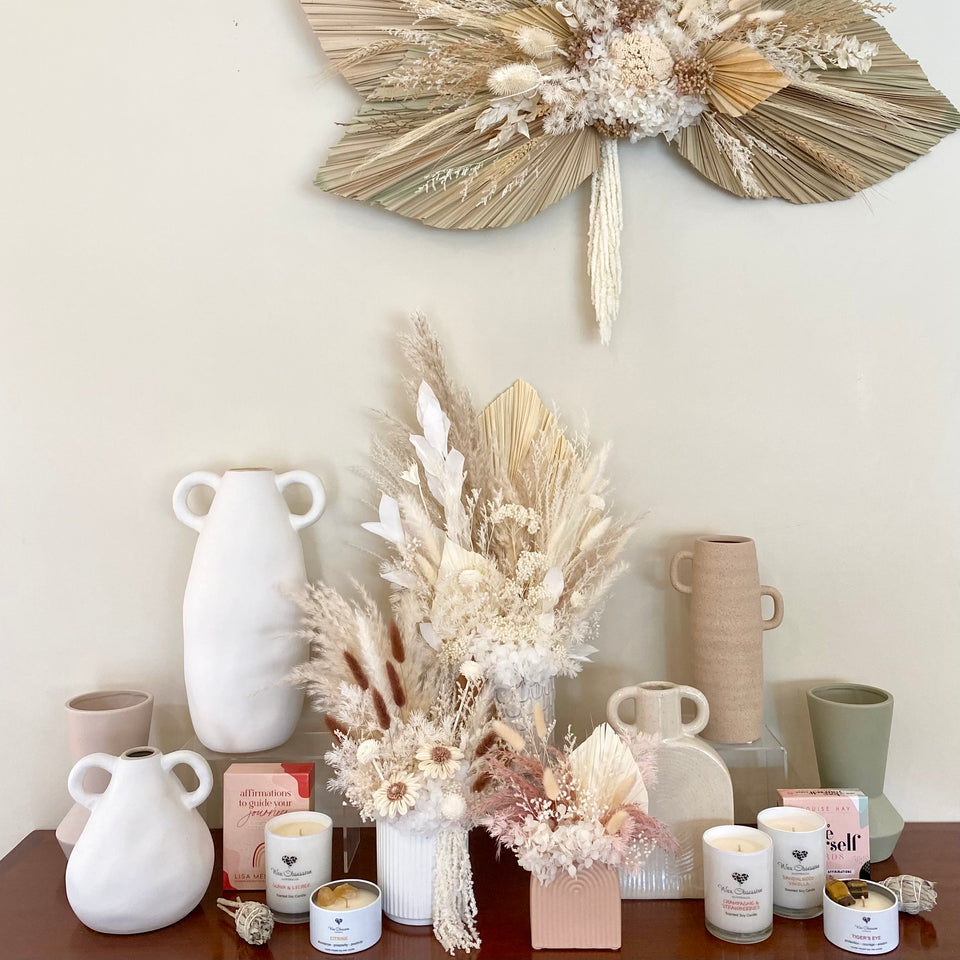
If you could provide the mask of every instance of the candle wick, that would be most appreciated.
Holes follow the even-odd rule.
[[[737,848],[738,852],[742,852],[742,847],[740,843],[738,843]]]

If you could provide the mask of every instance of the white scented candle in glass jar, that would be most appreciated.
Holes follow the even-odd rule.
[[[767,939],[772,932],[773,916],[773,842],[767,834],[754,828],[732,825],[709,828],[703,835],[704,905],[706,926],[709,932],[720,939],[734,943],[753,943]]]
[[[300,923],[309,921],[309,905],[311,892],[332,878],[332,820],[327,814],[305,811],[285,813],[268,821],[264,828],[266,901],[278,923]]]
[[[776,916],[801,919],[819,916],[822,912],[822,894],[826,879],[826,819],[818,813],[798,807],[782,806],[762,810],[757,816],[758,828],[771,837],[773,844],[773,911]]]

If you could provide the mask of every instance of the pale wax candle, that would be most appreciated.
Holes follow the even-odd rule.
[[[843,905],[836,902],[824,891],[822,897],[824,933],[828,941],[848,952],[867,955],[888,953],[899,945],[899,902],[893,891],[871,881],[865,881],[867,896],[851,905]]]
[[[382,931],[382,901],[380,888],[371,882],[357,879],[346,879],[329,882],[313,892],[310,903],[310,942],[317,950],[330,954],[347,954],[366,950],[380,939]],[[320,897],[333,900],[325,906],[320,905]]]
[[[773,920],[772,877],[773,863],[773,842],[767,834],[753,828],[733,825],[713,827],[704,832],[702,840],[703,853],[705,922],[709,932],[720,939],[734,943],[750,943],[762,941],[771,936]]]
[[[328,828],[325,824],[311,821],[298,820],[290,823],[278,824],[272,828],[272,832],[276,835],[285,837],[306,836],[316,834]]]
[[[803,919],[818,916],[822,913],[822,893],[826,880],[826,841],[827,821],[818,813],[798,807],[782,806],[761,810],[757,817],[759,829],[771,837],[773,844],[773,913],[782,917]]]
[[[305,811],[283,814],[268,821],[264,829],[266,900],[277,922],[294,923],[306,922],[309,918],[310,894],[319,886],[328,882],[332,874],[332,820],[327,814]]]

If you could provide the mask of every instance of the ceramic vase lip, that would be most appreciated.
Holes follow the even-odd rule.
[[[732,546],[755,543],[752,538],[735,535],[706,535],[697,538],[697,542],[705,544],[716,545],[734,545]]]
[[[148,759],[161,756],[161,752],[156,748],[144,745],[136,747],[130,748],[122,753],[118,758],[119,760],[132,761]]]
[[[817,700],[834,705],[855,707],[859,709],[882,708],[893,703],[893,696],[887,691],[877,687],[862,684],[841,682],[819,685],[808,690],[808,697],[813,700]]]
[[[261,466],[245,466],[241,467],[234,467],[224,471],[227,473],[262,472],[267,472],[269,473],[274,472],[272,468]]]
[[[150,692],[129,689],[121,690],[106,690],[94,691],[74,696],[65,702],[65,709],[70,712],[81,714],[92,714],[109,712],[117,714],[142,708],[144,704],[153,702],[153,696]]]

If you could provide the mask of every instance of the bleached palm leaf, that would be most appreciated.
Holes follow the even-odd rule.
[[[956,108],[930,84],[920,66],[894,43],[885,29],[849,1],[851,29],[861,41],[877,43],[881,50],[867,73],[831,68],[812,82],[794,82],[739,118],[717,116],[714,122],[685,128],[675,142],[680,153],[712,182],[739,196],[776,196],[798,204],[843,199],[894,174],[924,154],[960,124]],[[750,155],[746,177],[739,164],[745,154]]]
[[[519,472],[525,467],[535,438],[544,438],[541,447],[556,461],[569,455],[569,445],[555,416],[542,402],[536,390],[526,382],[517,380],[493,400],[481,413],[482,432],[494,474],[508,477],[511,484],[515,483]]]
[[[588,792],[601,810],[608,809],[613,805],[636,804],[646,812],[648,808],[648,795],[636,762],[630,750],[609,724],[602,723],[579,745],[571,753],[569,759],[571,769],[582,789]]]

